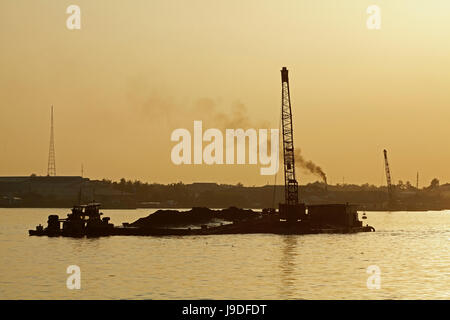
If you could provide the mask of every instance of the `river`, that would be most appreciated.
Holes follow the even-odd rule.
[[[124,236],[76,239],[68,238],[29,237],[27,232],[39,223],[46,225],[48,215],[54,213],[64,218],[69,209],[22,209],[0,209],[0,299],[7,299],[450,299],[450,211],[410,212],[366,212],[368,219],[363,222],[375,227],[376,232],[368,233],[333,235],[327,234],[291,236],[262,234],[177,237],[142,237]],[[156,209],[103,210],[113,223],[132,222]],[[66,285],[67,269],[71,265],[80,266],[81,289],[69,290]],[[368,278],[374,276],[366,272],[371,265],[378,269],[379,289]]]

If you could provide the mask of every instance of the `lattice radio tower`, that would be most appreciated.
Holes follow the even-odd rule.
[[[56,176],[56,168],[55,155],[54,138],[54,134],[53,115],[53,105],[51,108],[51,126],[50,143],[49,150],[48,163],[48,167],[47,176]]]

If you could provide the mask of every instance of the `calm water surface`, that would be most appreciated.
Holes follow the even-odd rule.
[[[68,209],[0,209],[0,298],[5,299],[450,299],[450,211],[432,212],[368,212],[366,221],[376,228],[376,232],[345,235],[315,235],[293,236],[269,235],[228,235],[181,237],[107,237],[92,239],[29,237],[28,231],[40,223],[44,224],[51,213],[65,217]],[[131,222],[155,210],[103,210],[113,223]],[[69,265],[78,265],[81,269],[81,290],[66,289],[66,270]],[[381,269],[381,288],[369,290],[367,286],[367,266],[376,265]]]

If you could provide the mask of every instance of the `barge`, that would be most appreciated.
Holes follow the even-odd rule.
[[[120,226],[114,226],[108,217],[101,217],[100,204],[95,203],[91,204],[74,206],[66,218],[61,219],[56,215],[49,215],[48,224],[45,228],[41,225],[37,226],[35,230],[29,230],[29,236],[97,237],[102,236],[179,236],[202,235],[237,234],[254,234],[258,233],[277,234],[292,234],[296,235],[326,233],[346,233],[369,232],[375,231],[374,227],[362,223],[358,218],[356,207],[348,204],[306,205],[305,211],[299,220],[286,219],[282,212],[271,209],[263,210],[263,212],[256,212],[235,208],[231,208],[220,210],[213,210],[206,208],[194,208],[190,211],[191,217],[195,218],[196,214],[204,216],[210,212],[212,217],[226,216],[233,221],[224,221],[220,225],[214,226],[204,224],[188,227],[176,227],[158,224],[156,219],[151,219],[158,216],[154,213],[133,223],[124,223]],[[170,210],[170,218],[179,215],[186,221],[186,213]],[[166,213],[161,210],[156,212],[161,217]]]

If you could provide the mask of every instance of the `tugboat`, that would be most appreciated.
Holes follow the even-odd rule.
[[[47,222],[48,224],[45,229],[42,225],[38,225],[35,230],[29,230],[29,236],[65,236],[72,237],[95,236],[99,236],[110,235],[112,230],[114,229],[114,225],[109,222],[110,218],[108,217],[101,218],[102,213],[100,211],[101,204],[97,203],[93,203],[85,205],[75,205],[65,219],[60,219],[58,215],[50,215]]]

